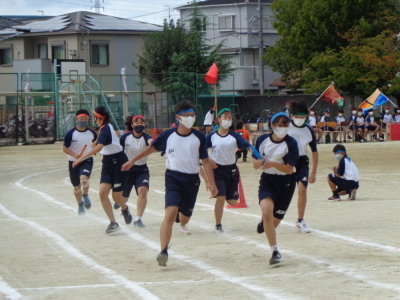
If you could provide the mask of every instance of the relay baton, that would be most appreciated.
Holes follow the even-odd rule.
[[[257,158],[258,159],[263,159],[263,158],[259,152],[258,152],[254,146],[250,145],[250,148],[252,152]]]
[[[87,147],[87,145],[84,145],[82,149],[79,154],[79,156],[83,156],[82,155]]]

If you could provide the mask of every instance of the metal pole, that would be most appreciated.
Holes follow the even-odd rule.
[[[260,37],[259,54],[260,74],[259,79],[260,95],[263,95],[264,93],[264,77],[263,58],[262,60],[263,52],[263,24],[262,20],[263,16],[262,11],[261,0],[258,0],[258,5],[259,25],[259,37]]]
[[[320,95],[316,100],[309,108],[309,110],[315,105],[326,91],[330,86],[334,84],[334,82],[330,82],[332,83],[326,88],[322,94],[320,94]]]

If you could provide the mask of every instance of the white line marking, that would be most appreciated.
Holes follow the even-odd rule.
[[[4,281],[2,277],[0,277],[0,293],[4,295],[8,299],[14,300],[22,298],[22,295],[16,290],[11,287]]]
[[[94,270],[98,271],[116,282],[121,283],[127,288],[143,299],[160,299],[153,294],[136,283],[132,281],[110,269],[97,263],[93,260],[87,256],[82,253],[63,238],[59,235],[40,225],[32,221],[26,220],[19,217],[14,214],[0,204],[0,211],[5,215],[12,219],[28,225],[32,229],[34,229],[42,233],[53,240],[57,245],[63,249],[72,256],[80,260],[88,266]],[[47,195],[47,199],[51,196]]]

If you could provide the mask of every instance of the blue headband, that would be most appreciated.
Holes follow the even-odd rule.
[[[338,153],[344,153],[346,151],[340,150],[334,152],[335,154]]]
[[[280,116],[284,116],[288,118],[288,115],[287,114],[283,112],[279,112],[279,113],[274,114],[272,117],[270,122],[273,123],[276,118]]]
[[[184,113],[191,112],[195,113],[194,109],[192,108],[190,108],[186,110],[182,110],[176,113],[178,114],[179,115],[180,115]]]

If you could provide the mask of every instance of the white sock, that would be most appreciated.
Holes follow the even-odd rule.
[[[136,216],[135,222],[139,220],[141,220],[141,216]]]
[[[272,246],[270,247],[272,252],[277,251],[278,251],[278,249],[277,245]]]

